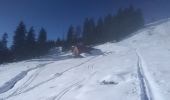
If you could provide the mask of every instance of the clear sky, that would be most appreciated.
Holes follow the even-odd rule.
[[[24,21],[28,28],[32,26],[34,26],[37,33],[41,27],[43,27],[47,30],[49,39],[55,39],[59,36],[61,36],[66,33],[68,28],[70,24],[72,24],[76,26],[78,25],[82,25],[85,18],[88,17],[98,18],[106,15],[109,13],[115,14],[116,13],[118,8],[123,8],[127,7],[131,4],[135,6],[137,8],[141,8],[143,11],[145,18],[146,22],[149,22],[151,18],[159,19],[166,18],[170,17],[170,0],[0,0],[0,34],[6,32],[8,33],[10,37],[12,37],[16,28],[16,27],[21,20]]]

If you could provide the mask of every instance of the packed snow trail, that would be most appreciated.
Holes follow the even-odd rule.
[[[33,82],[43,69],[41,68],[39,69],[35,72],[35,73],[31,75],[27,81],[25,82],[13,92],[6,98],[2,98],[5,99],[10,98],[10,97],[18,95],[22,93],[23,93],[24,89],[26,88]],[[1,100],[1,99],[0,98],[0,100]]]
[[[65,88],[61,91],[55,96],[50,99],[51,100],[61,100],[62,98],[63,96],[64,98],[64,95],[73,89],[73,88],[81,86],[81,84],[84,84],[82,83],[91,79],[89,78],[91,78],[98,72],[93,72],[95,73],[90,74],[88,78],[86,79],[84,78],[72,84]]]
[[[14,96],[21,95],[19,94],[25,93],[35,88],[48,82],[59,77],[65,73],[75,68],[80,67],[82,66],[80,65],[82,65],[90,61],[91,61],[96,58],[100,56],[96,56],[92,57],[88,59],[85,61],[84,61],[77,65],[71,67],[59,73],[57,73],[52,77],[51,78],[41,82],[33,86],[28,88],[29,89],[23,90],[21,89],[24,89],[25,85],[24,87],[25,83],[11,94],[8,96],[4,98],[0,98],[0,100],[4,100],[10,98]],[[12,84],[14,88],[14,86],[15,84],[26,76],[28,72],[29,72],[36,69],[41,68],[47,65],[53,63],[52,62],[48,63],[42,64],[37,65],[37,67],[29,69],[25,71],[23,71],[24,73],[24,75],[22,72],[14,78],[14,79],[20,79],[18,80],[13,81],[13,79],[11,80],[9,81],[14,82],[15,82],[16,83]],[[35,73],[36,76],[32,78],[34,79],[38,74],[39,73]],[[6,91],[4,92],[6,92],[11,89],[13,88],[10,88]],[[30,80],[30,77],[26,82]],[[23,74],[23,75],[20,76],[20,74]],[[26,86],[28,85],[30,84],[26,84]],[[3,85],[2,88],[4,87]]]
[[[136,52],[136,53],[138,57],[137,68],[138,66],[138,77],[140,81],[141,95],[141,100],[163,100],[161,94],[160,94],[158,89],[156,88],[157,86],[154,82],[152,77],[151,77],[146,69],[147,66],[146,65],[141,55],[137,49]]]
[[[148,86],[146,83],[144,74],[142,69],[141,62],[140,58],[138,56],[137,68],[138,66],[137,70],[138,76],[140,83],[140,88],[141,92],[140,97],[141,95],[141,100],[152,100],[147,92]]]
[[[78,86],[84,79],[82,80],[77,82],[69,86],[60,92],[59,94],[52,98],[52,100],[59,100],[68,92],[74,87]]]
[[[22,79],[26,76],[28,71],[24,71],[22,72],[7,82],[2,86],[0,88],[0,94],[1,94],[8,91],[9,90],[13,88],[18,81]]]
[[[31,71],[39,68],[42,67],[46,66],[47,64],[51,64],[49,63],[44,63],[46,64],[41,64],[37,65],[37,67],[29,69],[25,71],[23,71],[10,80],[6,82],[3,86],[0,87],[0,94],[4,93],[8,91],[14,87],[17,82],[24,78],[27,74],[27,73]]]

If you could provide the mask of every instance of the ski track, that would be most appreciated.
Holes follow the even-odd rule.
[[[78,67],[94,59],[100,56],[95,56],[91,58],[86,61],[79,64],[75,66],[69,68],[62,72],[60,73],[62,74],[73,69]]]
[[[16,76],[5,83],[3,83],[5,84],[1,86],[0,89],[0,94],[4,93],[8,91],[14,87],[17,82],[24,78],[27,74],[29,72],[38,68],[46,66],[46,65],[50,63],[44,63],[46,64],[41,64],[37,65],[37,67],[29,69],[25,71],[23,71],[17,75]]]
[[[22,85],[14,91],[11,95],[12,96],[14,96],[18,94],[21,94],[23,90],[29,86],[36,78],[43,69],[42,68],[38,70],[33,74],[32,74],[26,82],[25,81],[23,85]]]
[[[24,71],[17,75],[13,78],[0,87],[0,94],[4,93],[8,91],[14,87],[17,82],[24,78],[27,74],[28,70],[26,71]]]
[[[79,86],[80,83],[84,81],[82,80],[80,81],[79,81],[67,87],[60,92],[59,91],[58,95],[54,96],[51,100],[59,100],[67,93],[74,87]]]
[[[23,71],[19,74],[17,75],[13,78],[7,82],[1,87],[0,88],[0,94],[7,92],[12,89],[15,85],[15,84],[21,80],[31,71],[35,70],[39,68],[40,69],[44,67],[49,64],[54,63],[52,62],[48,63],[40,64],[33,68],[31,68],[25,71]],[[30,81],[28,80],[31,80],[30,83],[39,75],[35,75],[39,73],[35,73],[35,74],[34,78],[32,74],[27,81],[13,92],[7,97],[5,98],[0,98],[0,100],[3,100],[8,99],[8,98],[16,95],[20,93],[17,93],[23,89],[23,88],[28,86],[29,84],[26,83]],[[34,79],[31,79],[32,78]]]
[[[35,85],[34,86],[27,89],[23,91],[22,92],[22,88],[23,90],[25,86],[23,84],[22,86],[24,86],[24,87],[20,87],[15,91],[13,93],[6,97],[1,99],[0,97],[0,100],[5,100],[14,96],[15,96],[31,91],[29,90],[33,90],[35,88],[48,82],[59,77],[65,73],[75,68],[79,67],[84,64],[87,63],[92,60],[100,56],[95,56],[91,58],[75,66],[69,68],[60,73],[56,73],[53,77],[49,79],[39,83]],[[41,64],[34,68],[27,70],[27,74],[30,70],[31,71],[38,68],[42,68],[42,67],[47,65],[48,64],[52,64],[50,63],[44,63],[46,64]],[[35,78],[36,77],[39,75],[35,75],[32,81],[30,81],[30,85],[31,83]],[[30,78],[24,83],[26,84],[31,78],[32,77],[34,76],[30,76]],[[26,86],[27,87],[29,84],[26,85]],[[23,76],[22,80],[24,78]],[[36,74],[38,74],[37,72]],[[21,92],[18,92],[19,91]]]
[[[60,73],[56,73],[53,77],[38,84],[28,89],[21,93],[25,93],[35,88],[48,82],[54,79],[59,77],[65,73],[75,68],[79,67],[84,64],[96,58],[98,56],[94,56],[96,57],[93,57],[89,59],[88,60],[81,63],[75,66],[71,67]]]
[[[153,100],[151,99],[150,98],[150,97],[148,93],[147,92],[148,87],[149,88],[147,83],[146,85],[145,77],[142,69],[141,62],[140,58],[138,57],[137,67],[139,67],[137,69],[139,81],[140,81],[140,87],[141,93],[140,91],[141,95],[140,93],[141,100]]]
[[[86,80],[87,81],[91,79],[97,72],[92,73],[89,77],[90,78],[85,79],[82,79],[82,80],[75,83],[67,87],[61,91],[55,96],[49,99],[50,100],[61,100],[61,99],[64,95],[70,91],[72,90],[70,89],[74,89],[72,88],[77,87],[81,85],[81,83],[82,83]]]
[[[148,71],[145,69],[143,68],[148,67],[144,64],[146,64],[143,58],[140,53],[138,48],[128,47],[129,48],[134,51],[137,57],[137,71],[138,77],[140,84],[139,82],[140,86],[140,92],[141,92],[140,94],[141,100],[163,100],[161,94],[160,95],[159,90],[158,91],[155,87],[156,85],[152,79],[152,78],[149,74],[148,76]],[[128,46],[123,46],[126,47]]]
[[[136,49],[136,53],[138,57],[138,77],[140,81],[141,93],[141,100],[163,100],[162,97],[162,96],[157,88],[156,82],[155,84],[154,81],[146,69],[143,68],[147,67],[145,64],[145,62],[142,57],[140,53],[140,51],[139,53]]]

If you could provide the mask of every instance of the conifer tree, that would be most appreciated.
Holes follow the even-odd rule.
[[[48,49],[47,44],[47,33],[45,29],[43,28],[41,28],[41,29],[38,36],[37,45],[37,51],[38,49],[37,54],[39,55],[47,53]]]
[[[12,61],[12,54],[10,50],[9,50],[7,46],[7,42],[8,34],[6,33],[4,33],[1,40],[0,41],[0,63],[2,63]]]
[[[5,32],[2,37],[2,42],[1,40],[2,44],[3,49],[8,49],[7,44],[7,42],[8,34]]]
[[[35,32],[33,27],[31,27],[28,32],[27,36],[26,37],[26,45],[27,55],[28,57],[32,57],[35,56],[35,51],[36,47],[35,49],[36,43],[35,36]]]
[[[18,26],[14,34],[13,41],[12,50],[17,60],[18,59],[23,59],[26,54],[25,49],[26,44],[25,46],[26,42],[26,33],[27,33],[25,24],[21,21]]]
[[[67,37],[67,42],[68,46],[74,45],[75,43],[74,38],[75,40],[75,36],[74,33],[75,35],[75,30],[73,26],[71,25],[68,30]]]

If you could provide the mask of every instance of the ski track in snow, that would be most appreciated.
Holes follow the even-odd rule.
[[[49,100],[61,100],[61,99],[64,95],[70,91],[75,87],[79,87],[81,84],[82,83],[85,81],[87,81],[91,79],[97,72],[92,73],[90,76],[89,74],[89,78],[80,80],[80,81],[75,82],[77,83],[72,84],[61,91],[55,96],[50,98]]]
[[[145,77],[142,69],[141,62],[140,58],[138,57],[137,67],[139,67],[137,69],[139,81],[140,81],[140,87],[141,93],[140,91],[141,95],[140,93],[141,99],[142,100],[153,100],[151,99],[150,98],[150,97],[148,93],[147,92],[148,87],[149,88],[147,83],[146,85]]]
[[[79,81],[67,87],[60,92],[59,91],[58,95],[55,96],[50,99],[51,100],[59,100],[68,92],[74,87],[79,86],[80,83],[84,81],[82,80],[80,81]]]
[[[91,58],[86,61],[79,64],[75,66],[69,68],[62,72],[60,73],[62,74],[75,68],[79,67],[84,64],[98,57],[99,56],[95,56]]]
[[[38,70],[37,71],[41,70],[41,68],[45,67],[47,65],[53,63],[51,62],[49,63],[40,64],[33,68],[31,68],[25,71],[23,71],[19,74],[17,75],[13,78],[0,87],[0,94],[7,92],[13,88],[17,82],[18,82],[24,78],[29,72],[37,69],[40,69]],[[9,98],[10,97],[14,96],[21,93],[19,92],[26,87],[30,84],[31,84],[32,81],[37,77],[39,72],[34,73],[36,74],[31,75],[27,81],[13,92],[7,97],[5,98],[0,98],[0,100],[4,100]]]
[[[19,74],[10,80],[0,87],[0,94],[4,93],[13,88],[18,81],[24,78],[27,74],[28,70],[26,71],[24,71]]]
[[[8,96],[4,98],[0,98],[0,100],[5,100],[14,96],[20,95],[20,94],[28,92],[33,89],[50,81],[59,77],[65,73],[75,68],[79,67],[84,64],[87,63],[92,60],[100,56],[95,56],[91,58],[75,66],[69,68],[60,73],[56,73],[53,77],[47,80],[41,82],[25,90],[24,90],[27,86],[28,88],[29,83],[30,85],[32,81],[37,77],[40,72],[41,71],[39,71],[32,75],[30,77],[22,86],[17,89],[12,93]],[[51,64],[53,62],[49,63],[41,64],[34,68],[30,69],[24,72],[28,73],[28,72],[36,69],[41,68],[47,65],[47,64]],[[24,78],[27,74],[25,74],[20,80]],[[17,83],[19,81],[18,79]]]
[[[138,77],[140,82],[141,94],[141,100],[163,100],[161,95],[158,89],[157,90],[157,86],[153,79],[148,72],[146,68],[146,67],[149,68],[144,64],[146,64],[139,51],[137,50],[136,49],[136,53],[138,57],[138,66],[137,64],[138,68]]]
[[[36,78],[38,76],[42,69],[37,70],[34,74],[32,74],[29,78],[26,82],[25,82],[18,88],[10,95],[9,94],[8,99],[9,97],[17,95],[23,93],[21,92],[25,90],[24,89],[28,87]]]
[[[46,66],[46,65],[50,63],[44,63],[46,64],[41,64],[37,65],[37,67],[29,69],[25,71],[23,71],[17,75],[13,78],[8,81],[3,85],[0,87],[0,94],[4,93],[8,91],[14,87],[17,82],[24,78],[27,74],[27,73],[31,71],[39,68],[42,67]]]

